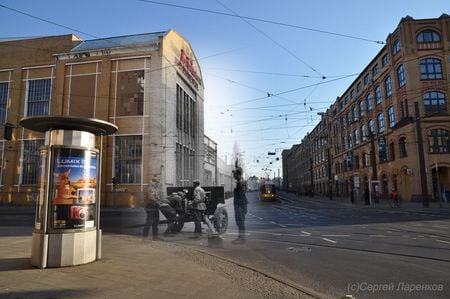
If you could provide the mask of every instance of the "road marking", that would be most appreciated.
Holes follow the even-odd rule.
[[[387,237],[384,235],[369,235],[369,237]]]
[[[350,235],[340,234],[325,234],[321,236],[325,237],[350,237]]]
[[[323,240],[333,243],[337,243],[337,241],[331,240],[332,239],[322,238]]]
[[[284,228],[288,227],[286,225],[280,224],[279,225],[280,227]]]
[[[311,235],[311,233],[303,231],[300,232],[303,234],[309,236]]]
[[[450,244],[450,242],[436,239],[437,242],[446,243],[446,244]]]

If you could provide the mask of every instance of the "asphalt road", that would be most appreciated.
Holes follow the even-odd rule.
[[[223,244],[212,243],[205,237],[198,240],[192,239],[193,223],[187,223],[181,233],[165,240],[181,246],[186,246],[235,263],[245,268],[251,269],[310,293],[318,297],[338,298],[348,294],[358,298],[450,298],[450,209],[411,209],[407,207],[392,209],[385,205],[370,207],[339,202],[306,198],[297,199],[288,194],[281,194],[277,202],[259,202],[258,193],[247,193],[249,201],[247,220],[247,243],[240,245],[230,243],[237,235],[231,198],[225,205],[229,214],[229,224],[227,232],[222,235]],[[102,228],[104,233],[118,233],[140,236],[145,218],[144,209],[102,209]],[[34,209],[9,209],[1,207],[0,225],[30,226],[30,232],[33,222]],[[160,231],[165,230],[162,224]]]

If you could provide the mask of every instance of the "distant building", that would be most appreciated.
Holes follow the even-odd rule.
[[[225,192],[226,198],[232,197],[233,195],[234,181],[232,173],[234,166],[226,163],[226,162],[219,157],[217,159],[217,170],[218,174],[217,179],[217,185],[220,186],[224,186],[224,190]]]
[[[424,19],[416,20],[410,17],[403,18],[394,32],[388,35],[385,45],[341,96],[323,114],[321,120],[314,130],[303,139],[301,143],[283,152],[283,176],[285,180],[284,188],[290,191],[304,191],[309,188],[317,193],[328,194],[331,190],[334,194],[348,196],[352,190],[359,196],[369,187],[369,182],[376,182],[369,188],[378,196],[386,198],[392,188],[397,189],[402,199],[415,201],[427,199],[439,200],[443,190],[450,190],[450,105],[448,99],[450,91],[449,77],[450,73],[450,16],[444,14],[436,19]]]
[[[113,206],[138,206],[149,182],[154,178],[159,178],[164,191],[166,186],[191,186],[194,179],[204,180],[204,87],[200,68],[190,43],[174,30],[84,41],[73,35],[10,40],[1,40],[0,45],[0,124],[7,128],[14,127],[12,131],[5,130],[6,135],[0,143],[0,179],[1,185],[0,202],[14,204],[27,204],[34,200],[38,193],[39,165],[39,147],[44,144],[44,135],[26,130],[18,125],[20,119],[24,117],[47,115],[77,116],[102,119],[118,126],[119,130],[116,134],[104,138],[101,196],[103,204]],[[117,192],[112,192],[111,181],[114,176],[117,182]],[[97,147],[101,146],[97,139]]]
[[[205,163],[205,173],[204,178],[203,185],[208,186],[215,186],[217,182],[217,175],[218,171],[217,164],[217,143],[216,143],[208,137],[206,135],[204,138],[204,145],[205,143],[204,149],[205,153],[204,157]]]

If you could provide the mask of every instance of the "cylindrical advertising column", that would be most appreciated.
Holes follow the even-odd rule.
[[[32,250],[31,265],[42,268],[70,266],[88,263],[100,259],[101,237],[101,231],[99,226],[100,204],[100,179],[101,151],[95,147],[95,136],[111,134],[117,131],[117,127],[109,123],[93,119],[66,117],[36,117],[23,119],[20,124],[26,128],[45,133],[45,145],[41,149],[40,190],[36,210],[35,228],[32,239]]]

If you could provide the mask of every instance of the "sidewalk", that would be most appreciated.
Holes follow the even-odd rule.
[[[363,208],[380,209],[392,209],[389,200],[381,200],[377,203],[372,203],[372,205],[365,205],[363,200],[359,199],[355,199],[355,204],[352,204],[349,197],[335,197],[334,195],[331,201],[328,197],[317,195],[313,197],[303,195],[298,198],[296,194],[282,191],[277,194],[283,198],[293,202],[298,201],[306,201],[326,203],[333,204],[338,204],[346,206]],[[430,202],[428,208],[422,206],[422,202],[416,202],[402,201],[400,210],[417,211],[437,211],[435,210],[450,211],[450,203],[442,203],[442,208],[439,202]]]
[[[160,241],[143,241],[141,238],[123,235],[104,235],[102,242],[102,259],[92,263],[73,267],[38,269],[30,266],[31,239],[31,227],[0,227],[0,298],[7,298],[243,298],[262,298],[249,290],[237,281],[196,261],[199,257],[185,248],[178,247],[173,244]],[[11,231],[18,232],[12,236]]]

